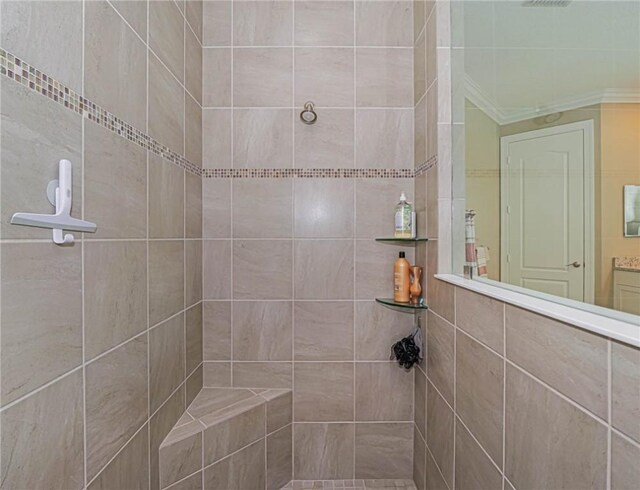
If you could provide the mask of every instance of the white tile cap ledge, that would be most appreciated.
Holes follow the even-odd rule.
[[[636,317],[637,321],[633,323],[623,321],[555,302],[499,287],[481,281],[468,279],[452,274],[435,274],[436,278],[462,288],[470,290],[537,313],[589,331],[640,348],[640,317]]]

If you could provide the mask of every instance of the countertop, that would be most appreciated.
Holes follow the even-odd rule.
[[[614,269],[617,270],[636,272],[640,272],[640,256],[636,256],[634,257],[614,257]]]

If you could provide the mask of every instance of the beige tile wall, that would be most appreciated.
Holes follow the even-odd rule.
[[[434,467],[447,488],[502,488],[502,480],[515,489],[554,488],[604,488],[610,480],[612,488],[633,488],[637,477],[625,462],[637,457],[640,445],[637,432],[640,397],[636,389],[640,375],[640,350],[592,334],[568,325],[499,302],[487,310],[488,298],[456,287],[453,293],[454,322],[450,323],[441,316],[440,305],[434,305],[429,314],[427,328],[428,356],[437,358],[416,374],[416,430],[422,443],[426,443],[425,460],[419,452],[414,462],[414,477],[419,488],[442,488],[438,482],[424,477],[425,467]],[[495,322],[500,328],[506,350],[496,350],[481,339],[483,333],[492,331]],[[430,336],[433,329],[441,330],[444,326],[451,332],[451,342],[443,342]],[[469,317],[475,318],[472,329],[457,319]],[[448,359],[452,350],[454,363],[441,363],[437,360]],[[606,408],[603,414],[598,411],[601,404]],[[539,332],[549,329],[544,336]]]
[[[415,178],[416,207],[432,241],[417,250],[418,257],[427,263],[426,292],[430,309],[425,316],[427,361],[415,372],[414,480],[418,489],[594,489],[598,488],[627,489],[638,487],[637,461],[640,456],[640,350],[435,279],[433,274],[449,271],[451,256],[450,233],[451,209],[463,209],[464,201],[451,193],[451,122],[449,23],[449,2],[414,2],[415,149],[417,165],[437,154],[437,164]]]
[[[2,112],[0,281],[1,285],[1,424],[2,488],[158,488],[157,447],[202,385],[202,183],[199,177],[2,76],[0,83]],[[134,1],[2,2],[1,46],[196,163],[201,163],[202,3],[194,1]],[[74,215],[98,223],[96,235],[77,234],[72,248],[53,245],[49,231],[8,225],[9,216],[16,211],[52,212],[45,195],[46,183],[55,177],[60,158],[70,158],[74,167]]]
[[[413,445],[413,376],[389,362],[391,343],[412,331],[412,317],[375,305],[374,297],[392,295],[392,264],[401,248],[378,244],[372,239],[393,233],[393,209],[402,191],[413,194],[413,179],[203,179],[204,291],[204,381],[206,386],[271,387],[294,388],[294,479],[411,478]],[[213,1],[204,3],[203,101],[203,167],[208,168],[342,168],[413,169],[413,137],[412,38],[412,2],[402,1],[381,2],[341,1]],[[307,99],[317,103],[318,123],[310,127],[301,123],[298,115]]]

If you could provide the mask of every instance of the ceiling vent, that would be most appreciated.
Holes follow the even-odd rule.
[[[572,0],[524,0],[522,3],[523,6],[528,7],[565,7],[569,5]]]

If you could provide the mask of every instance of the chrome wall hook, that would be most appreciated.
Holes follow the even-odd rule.
[[[310,125],[314,124],[317,120],[317,115],[314,109],[314,102],[309,101],[304,104],[304,110],[300,114],[300,118],[303,123]]]

